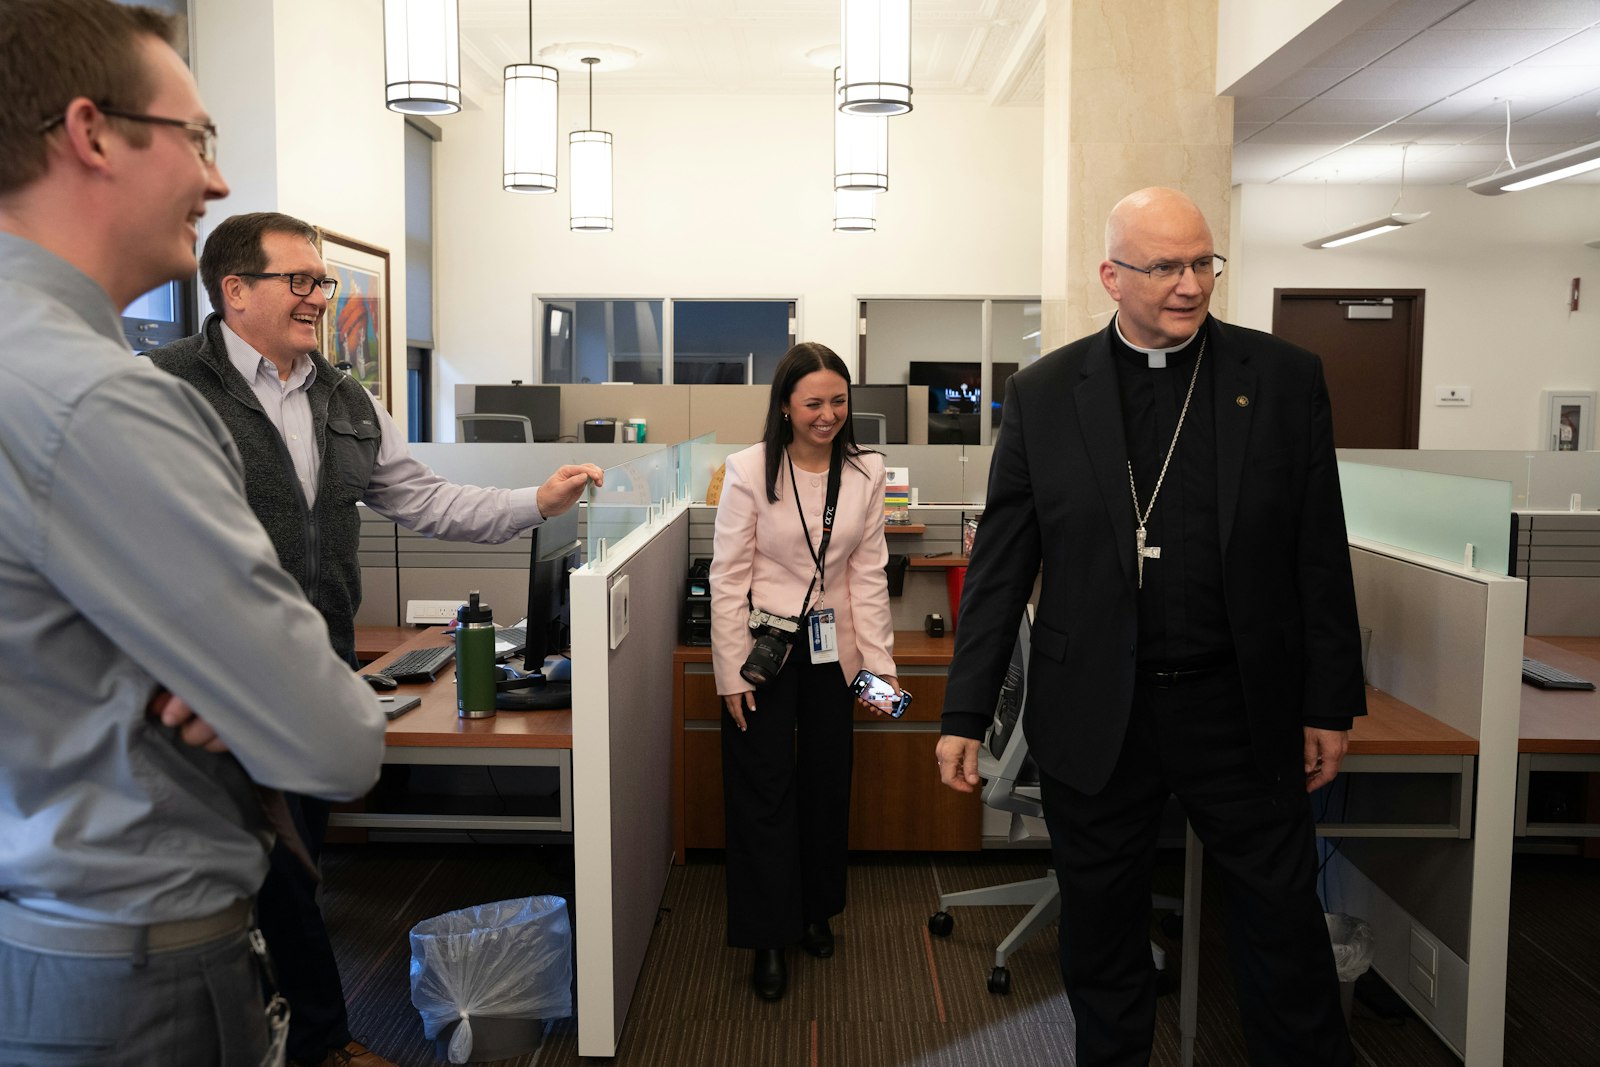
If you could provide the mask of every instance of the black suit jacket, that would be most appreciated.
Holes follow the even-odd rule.
[[[1137,652],[1135,525],[1129,492],[1125,438],[1109,327],[1055,351],[1010,378],[981,522],[964,586],[943,717],[944,733],[982,738],[1015,640],[1017,622],[1042,566],[1042,584],[1032,644],[1025,729],[1034,760],[1051,776],[1091,795],[1104,787],[1118,759],[1132,703]],[[1304,725],[1336,727],[1365,712],[1356,610],[1326,389],[1318,357],[1263,333],[1207,319],[1215,411],[1218,507],[1226,610],[1241,676],[1257,764],[1272,779],[1299,778]]]

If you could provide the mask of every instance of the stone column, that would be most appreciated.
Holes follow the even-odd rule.
[[[1114,306],[1099,282],[1098,266],[1104,257],[1103,225],[1112,206],[1129,192],[1156,184],[1180,189],[1196,200],[1211,225],[1217,250],[1225,254],[1229,241],[1233,99],[1215,95],[1217,0],[1048,0],[1045,47],[1042,306],[1041,347],[1045,352],[1104,327]],[[1225,317],[1228,278],[1224,275],[1213,298],[1212,311]]]

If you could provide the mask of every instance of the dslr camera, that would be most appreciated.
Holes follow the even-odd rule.
[[[756,687],[764,686],[777,676],[801,630],[801,621],[797,618],[774,615],[753,607],[749,620],[749,627],[756,635],[752,649],[740,670],[741,676]]]

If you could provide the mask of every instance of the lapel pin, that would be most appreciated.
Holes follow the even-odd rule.
[[[1235,399],[1236,405],[1241,408],[1245,408],[1249,406],[1250,400],[1248,396],[1242,395],[1238,395]]]

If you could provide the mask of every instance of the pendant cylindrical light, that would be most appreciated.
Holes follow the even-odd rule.
[[[558,73],[553,67],[533,63],[532,4],[529,0],[529,63],[509,65],[504,68],[504,145],[503,186],[507,191],[536,194],[553,193],[557,188],[558,123],[557,116]]]
[[[384,0],[384,23],[386,72],[386,107],[405,114],[431,115],[449,114],[461,110],[461,101],[457,0]]]
[[[834,151],[835,161],[834,189],[839,190],[886,192],[888,188],[887,160],[888,116],[850,113],[839,108],[841,79],[839,67],[834,69],[835,109],[834,115],[835,135]]]
[[[876,231],[875,194],[868,191],[836,190],[834,195],[835,205],[833,230],[841,232],[859,232]]]
[[[897,115],[911,111],[910,46],[911,0],[841,0],[842,94],[839,107],[849,112],[877,115]]]
[[[593,68],[599,59],[586,56],[583,61],[589,68],[589,128],[572,132],[569,137],[571,188],[570,229],[585,231],[610,231],[615,227],[612,212],[612,134],[593,128],[592,83]]]

